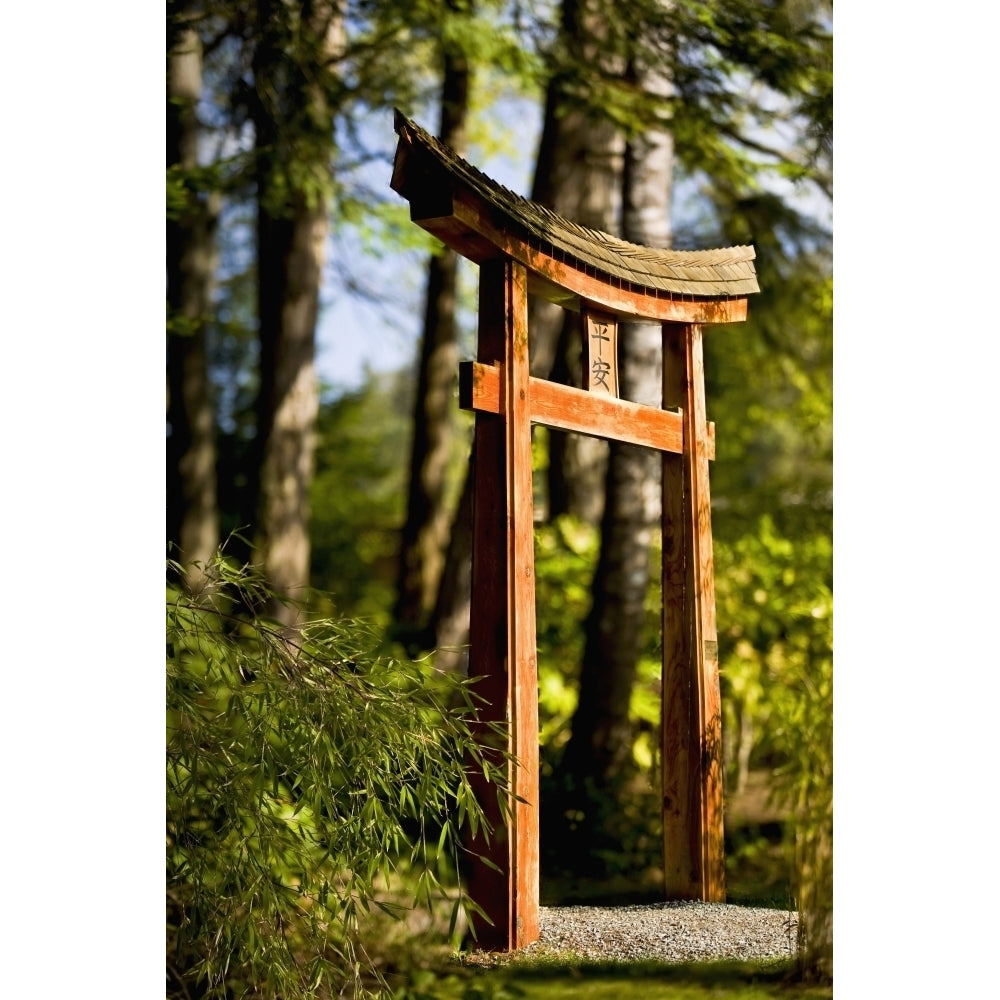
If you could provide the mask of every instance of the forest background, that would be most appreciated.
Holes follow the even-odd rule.
[[[474,355],[475,285],[450,252],[407,224],[407,209],[374,180],[388,169],[394,144],[378,117],[401,105],[460,152],[538,146],[530,196],[563,215],[639,244],[697,249],[754,242],[762,294],[741,336],[713,330],[706,364],[716,423],[739,427],[718,449],[713,491],[724,731],[721,763],[734,796],[757,784],[779,811],[729,823],[730,899],[798,908],[800,961],[812,975],[832,975],[832,283],[828,201],[832,196],[832,24],[824,3],[637,2],[623,9],[601,2],[259,3],[256,7],[178,0],[167,7],[167,539],[184,591],[218,600],[208,567],[221,543],[238,564],[254,564],[276,596],[262,609],[291,635],[319,614],[373,628],[376,652],[423,660],[440,676],[468,673],[471,542],[470,421],[456,412],[456,361]],[[662,896],[659,771],[660,663],[658,458],[648,450],[534,429],[543,902],[599,898],[631,901]],[[267,748],[317,745],[302,729],[311,713],[298,699],[263,708],[273,664],[242,660],[238,678],[214,677],[202,619],[175,613],[168,597],[168,967],[171,996],[203,977],[257,983],[268,993],[331,975],[307,931],[332,895],[353,928],[355,903],[317,873],[318,859],[357,872],[342,843],[362,764],[332,748],[325,778],[304,760],[265,762]],[[349,393],[317,384],[315,332],[325,283],[367,298],[373,320],[362,330],[342,321],[332,351],[414,312],[425,317],[415,359]],[[538,376],[581,385],[579,318],[540,300],[530,305],[531,369]],[[621,334],[622,395],[659,406],[662,362],[659,326],[627,323]],[[273,812],[316,846],[313,862],[274,847]],[[259,871],[313,902],[301,913],[260,883]],[[235,899],[291,932],[266,932],[219,899]],[[519,102],[544,107],[540,138],[525,130]],[[405,247],[425,258],[426,280],[409,282]],[[367,807],[397,792],[369,786],[360,828],[376,822]],[[203,731],[213,712],[233,717],[233,734]],[[768,871],[781,854],[795,859],[790,879]],[[235,799],[235,775],[258,774]],[[353,945],[344,943],[341,965],[357,966]],[[316,625],[295,641],[310,648]],[[816,193],[820,211],[800,209]],[[315,713],[329,715],[333,691]],[[429,790],[412,792],[421,811]]]
[[[59,339],[59,357],[46,358],[46,383],[65,401],[62,413],[87,413],[88,422],[36,420],[31,437],[10,434],[10,468],[31,471],[36,489],[13,492],[13,513],[21,530],[12,539],[11,607],[23,608],[23,625],[14,632],[12,651],[23,662],[38,662],[38,637],[52,622],[49,602],[32,600],[24,607],[23,594],[42,595],[51,590],[54,561],[47,557],[63,547],[67,516],[74,526],[91,525],[96,537],[113,540],[106,558],[87,557],[80,587],[60,618],[64,635],[87,637],[83,670],[78,651],[53,662],[57,688],[46,692],[48,717],[63,736],[37,745],[37,760],[58,776],[67,810],[88,820],[76,825],[71,845],[56,824],[6,832],[6,842],[19,854],[66,857],[74,871],[100,870],[112,883],[125,858],[153,899],[128,900],[129,915],[138,917],[135,931],[118,928],[122,942],[133,933],[130,955],[149,950],[150,980],[159,979],[159,934],[150,948],[143,927],[157,928],[163,919],[159,895],[159,789],[129,812],[133,820],[116,820],[115,830],[108,829],[108,797],[94,802],[111,761],[125,789],[145,787],[144,774],[158,773],[162,750],[149,720],[159,718],[163,689],[136,669],[148,640],[157,659],[160,621],[155,593],[161,569],[150,570],[148,590],[131,586],[136,562],[159,565],[162,453],[153,444],[162,432],[162,409],[148,398],[162,371],[159,347],[137,345],[137,329],[158,345],[160,279],[155,275],[162,249],[158,182],[155,198],[134,177],[161,177],[161,125],[129,93],[98,121],[106,135],[121,134],[124,119],[130,138],[114,151],[117,170],[82,161],[74,174],[87,197],[72,197],[61,208],[64,244],[57,254],[73,263],[60,271],[61,294],[52,299],[32,262],[53,259],[51,233],[26,225],[24,206],[13,205],[11,235],[20,236],[26,252],[11,264],[12,328],[38,327],[39,303],[45,302],[46,327],[89,334]],[[938,683],[921,685],[928,660],[976,662],[979,646],[942,623],[991,619],[980,565],[990,563],[995,543],[975,529],[978,514],[989,513],[987,481],[981,482],[969,439],[949,440],[949,454],[968,471],[971,516],[952,528],[957,577],[972,582],[971,589],[935,589],[932,603],[923,584],[936,558],[913,544],[953,501],[948,487],[936,476],[921,484],[920,516],[899,514],[914,504],[902,502],[901,472],[921,468],[924,447],[942,448],[945,431],[925,426],[919,440],[901,435],[893,441],[892,458],[871,445],[872,426],[896,427],[916,401],[898,387],[935,383],[938,355],[931,352],[907,352],[898,337],[866,341],[863,365],[855,341],[846,342],[843,383],[868,420],[846,420],[837,437],[851,453],[845,461],[850,488],[837,516],[851,528],[843,546],[838,538],[838,591],[844,580],[846,600],[838,606],[838,656],[866,666],[837,677],[853,743],[837,771],[849,775],[844,798],[837,802],[849,817],[837,856],[846,855],[851,872],[844,912],[844,942],[887,932],[860,896],[873,884],[895,900],[911,890],[911,876],[895,876],[883,859],[912,858],[907,871],[920,868],[905,839],[901,844],[895,804],[916,801],[930,782],[948,804],[965,798],[974,824],[980,814],[958,768],[945,772],[937,751],[925,748],[926,719],[933,719],[944,741],[957,737],[949,718],[961,717],[958,693]],[[968,228],[941,230],[940,219],[915,218],[916,193],[936,187],[929,181],[944,167],[933,154],[902,170],[892,158],[865,162],[865,184],[859,184],[850,170],[845,244],[853,249],[838,267],[852,293],[838,304],[838,325],[873,332],[898,330],[897,310],[859,290],[868,287],[870,257],[856,232],[865,230],[858,217],[863,211],[884,220],[897,245],[976,243]],[[921,110],[935,103],[931,84],[916,83],[908,101],[897,101],[891,123],[879,118],[877,128],[863,112],[864,94],[879,90],[846,84],[853,113],[845,146],[852,161],[860,149],[882,149],[890,139],[917,133]],[[160,73],[151,73],[142,47],[118,53],[105,69],[75,62],[68,51],[63,62],[111,93],[122,76],[150,81],[146,106],[160,106]],[[65,190],[66,175],[54,151],[4,165],[13,187],[47,193]],[[18,374],[39,369],[32,342],[16,338],[3,394],[7,427],[36,402]],[[991,220],[975,197],[985,186],[976,164],[988,162],[970,154],[964,168],[970,182],[953,191],[947,216]],[[922,819],[921,857],[941,857],[953,840],[947,806]],[[20,866],[12,874],[14,890],[40,926],[47,907],[34,892],[35,873],[45,865]],[[977,39],[964,39],[966,54],[946,66],[968,92],[981,90],[975,72],[987,64],[975,58]],[[975,423],[977,401],[990,398],[986,367],[963,370],[968,423]],[[935,947],[967,955],[976,950],[976,929],[936,927]],[[869,763],[904,745],[910,766],[872,788]],[[17,670],[9,677],[11,704],[39,705],[38,673]],[[845,43],[860,64],[875,62],[875,40],[885,36],[858,30]],[[93,115],[67,114],[61,141],[75,140],[79,149],[95,126]],[[860,629],[861,608],[883,608],[883,620],[910,624],[909,629]],[[122,900],[94,890],[94,905],[103,925],[121,916]],[[82,928],[61,946],[84,957],[97,951],[96,934]],[[913,948],[930,932],[898,911],[892,921]],[[36,107],[18,103],[13,116],[23,135],[38,136]],[[118,823],[147,827],[156,849],[146,853]],[[869,552],[898,568],[888,589],[886,578],[869,573]],[[13,748],[38,731],[15,723],[4,734],[13,758]],[[939,134],[969,140],[961,114],[938,126]],[[118,213],[113,240],[104,235],[110,206],[135,203],[136,212]],[[908,288],[908,270],[889,259],[879,273],[895,277],[895,285]],[[978,330],[977,316],[960,303],[955,328]],[[901,683],[897,666],[888,677],[884,664],[914,664],[913,686]],[[972,960],[941,972],[950,981],[975,974]],[[109,267],[118,275],[119,294],[109,304],[103,291]],[[64,94],[71,111],[90,106],[90,95]],[[910,30],[924,48],[939,40],[928,28]],[[902,192],[895,202],[879,200],[876,210],[870,190]],[[144,377],[122,378],[119,358],[133,364]],[[105,664],[109,681],[98,685],[89,664]],[[926,331],[922,318],[910,315],[907,329]],[[976,733],[959,735],[979,757]],[[989,702],[992,692],[973,675],[973,683]],[[66,17],[68,33],[88,26]],[[148,248],[148,253],[122,253],[120,247]],[[119,787],[110,798],[121,817]],[[897,372],[896,385],[886,385],[885,372]],[[86,760],[68,748],[88,746]],[[113,625],[100,623],[113,606]],[[855,67],[844,75],[849,81],[861,74]]]

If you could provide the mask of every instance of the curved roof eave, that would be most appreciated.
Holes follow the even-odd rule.
[[[653,248],[630,243],[609,234],[578,225],[498,184],[398,111],[395,116],[395,130],[400,135],[391,187],[412,202],[414,196],[435,199],[434,187],[447,186],[452,192],[456,184],[499,213],[506,224],[516,229],[537,250],[557,261],[586,273],[598,273],[615,286],[625,283],[639,293],[660,297],[731,298],[759,292],[754,265],[755,251],[751,245],[706,250],[686,251]],[[422,161],[419,177],[407,176],[410,171],[407,153],[417,151]]]

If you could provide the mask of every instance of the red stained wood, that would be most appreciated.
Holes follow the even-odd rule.
[[[596,275],[591,275],[569,263],[559,261],[536,249],[519,236],[505,229],[502,220],[494,218],[495,212],[463,189],[451,193],[435,192],[432,200],[423,203],[415,196],[411,201],[411,220],[477,264],[505,256],[524,265],[534,276],[530,290],[566,308],[579,310],[589,304],[601,311],[626,319],[642,318],[659,321],[707,323],[743,322],[747,314],[747,298],[687,299],[656,295],[634,287],[619,287]]]
[[[508,749],[517,758],[508,773],[514,798],[511,817],[498,819],[499,835],[488,846],[481,837],[472,847],[487,854],[499,872],[480,862],[474,863],[469,892],[494,925],[474,923],[481,945],[501,950],[522,949],[539,937],[538,735],[534,589],[534,565],[527,323],[527,282],[524,268],[512,261],[490,261],[481,267],[479,356],[501,360],[497,374],[498,416],[481,411],[476,418],[472,628],[470,632],[470,675],[482,679],[477,688],[489,701],[480,714],[484,724],[491,721],[508,724]]]
[[[508,601],[508,646],[510,663],[513,748],[517,761],[514,771],[515,815],[515,846],[513,862],[514,948],[523,948],[539,939],[539,810],[537,674],[534,580],[534,544],[527,305],[527,278],[524,267],[507,260],[500,265],[486,265],[482,279],[486,279],[486,271],[502,271],[508,348],[504,368],[506,429]]]
[[[492,413],[476,413],[471,473],[474,481],[472,563],[469,672],[479,704],[476,736],[480,743],[494,747],[493,762],[500,765],[511,748],[508,724],[509,681],[506,642],[507,613],[506,496],[497,486],[506,481],[506,447],[504,422]],[[509,950],[514,939],[511,906],[511,871],[509,818],[495,786],[486,784],[473,766],[469,774],[492,834],[481,829],[469,838],[470,859],[469,894],[486,915],[485,919],[477,915],[470,917],[477,944],[488,949]],[[492,361],[504,355],[503,301],[496,302],[495,282],[480,282],[479,327],[479,356]],[[499,726],[506,736],[500,739],[491,726]],[[488,858],[494,868],[480,860],[481,855]]]
[[[664,324],[664,404],[683,408],[685,449],[680,456],[666,455],[663,461],[663,588],[662,775],[665,882],[668,898],[725,901],[721,750],[721,710],[708,473],[711,442],[706,414],[701,327],[694,325]]]
[[[434,174],[433,165],[419,158],[410,164],[401,144],[391,184],[410,201],[412,220],[481,267],[478,360],[460,366],[460,405],[476,412],[473,456],[474,508],[470,672],[482,701],[478,723],[480,739],[507,768],[512,795],[500,800],[496,788],[479,779],[476,790],[492,832],[478,831],[468,845],[491,863],[473,862],[468,890],[487,918],[472,917],[480,946],[507,951],[526,947],[539,937],[538,738],[530,423],[656,448],[663,452],[663,643],[662,764],[664,872],[668,899],[725,900],[723,840],[720,698],[708,468],[715,454],[715,429],[706,416],[701,324],[743,321],[748,311],[745,296],[682,295],[637,285],[601,270],[599,253],[586,265],[553,242],[549,253],[535,248],[520,225],[488,199]],[[529,291],[585,315],[585,391],[529,377],[527,299]],[[617,398],[617,321],[646,318],[664,323],[663,411]],[[728,276],[713,288],[749,288],[748,282],[732,286]]]
[[[682,418],[680,414],[608,397],[531,377],[529,381],[530,417],[532,422],[565,430],[678,453],[682,450]],[[491,413],[500,413],[499,372],[495,366],[463,361],[460,365],[460,404],[462,408]]]

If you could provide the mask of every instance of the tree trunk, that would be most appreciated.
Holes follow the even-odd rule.
[[[340,45],[343,26],[340,4],[301,5],[307,28],[293,27],[285,4],[270,0],[259,0],[260,42],[254,59],[258,208],[257,231],[260,382],[257,410],[256,557],[278,599],[270,611],[279,621],[292,627],[298,620],[298,611],[286,602],[305,599],[309,578],[308,492],[313,477],[318,391],[315,369],[315,335],[328,217],[327,199],[330,193],[333,123],[321,80],[329,71],[322,66]]]
[[[544,117],[531,199],[580,224],[615,233],[615,195],[620,185],[624,142],[612,124],[579,110],[563,71],[555,69],[548,84]],[[430,626],[438,652],[437,662],[445,669],[462,669],[468,661],[463,648],[468,641],[471,576],[471,526],[461,519],[472,515],[468,478],[452,530],[441,586]],[[546,517],[569,511],[593,523],[598,523],[603,507],[607,442],[550,430],[550,469]],[[556,379],[578,386],[582,383],[580,318],[547,301],[533,298],[529,301],[529,353],[532,376]],[[580,0],[563,0],[562,13],[563,44],[568,51],[598,57],[603,23],[601,17]]]
[[[548,428],[548,462],[545,480],[545,520],[551,520],[565,513],[595,525],[600,523],[605,503],[605,484],[609,447],[606,440]],[[549,376],[553,381],[582,388],[582,340],[581,317],[577,313],[563,312],[555,352],[555,362]]]
[[[572,76],[557,69],[549,80],[532,199],[577,224],[614,234],[618,231],[616,195],[621,183],[623,140],[615,125],[581,107],[573,93]],[[591,523],[598,524],[603,508],[608,445],[602,440],[550,429],[546,516],[548,520],[564,513],[573,514]],[[529,318],[531,374],[578,387],[582,385],[582,335],[579,316],[546,301],[532,300]],[[606,18],[597,5],[580,0],[563,0],[561,26],[564,49],[592,62],[608,58],[601,41],[607,35]]]
[[[470,464],[454,519],[437,601],[431,622],[434,638],[435,666],[438,670],[468,674],[468,647],[471,618],[471,567],[472,557],[473,471]]]
[[[256,548],[265,576],[278,595],[291,600],[304,598],[309,566],[308,494],[313,472],[318,392],[314,367],[315,345],[314,338],[326,224],[325,210],[298,204],[291,218],[277,218],[261,209],[258,220],[259,299],[261,376],[258,409],[258,447],[261,458]],[[274,607],[272,611],[284,624],[293,624],[297,615],[291,607]]]
[[[632,754],[633,731],[628,710],[643,641],[644,607],[650,576],[650,551],[654,529],[660,521],[660,456],[652,450],[611,441],[607,478],[606,503],[601,524],[601,550],[593,584],[593,604],[586,624],[578,703],[561,769],[563,787],[574,796],[574,811],[585,816],[575,829],[583,847],[598,842],[605,819],[618,811],[617,802],[633,769]],[[669,215],[673,144],[668,132],[649,132],[627,143],[623,189],[623,236],[629,242],[665,248],[670,244]],[[645,404],[660,407],[662,396],[662,334],[660,324],[623,323],[619,332],[621,396]]]
[[[211,285],[215,268],[214,233],[218,215],[217,194],[196,191],[183,174],[196,169],[198,136],[197,105],[202,89],[202,46],[196,31],[186,25],[181,16],[169,22],[170,37],[167,102],[167,167],[182,171],[184,202],[168,215],[167,228],[168,369],[167,512],[168,554],[183,565],[188,586],[197,587],[219,543],[214,409],[207,361],[206,326],[211,307]]]
[[[446,500],[446,482],[452,435],[453,391],[457,375],[458,355],[456,316],[458,254],[445,247],[429,262],[425,312],[415,405],[406,520],[402,532],[398,588],[395,617],[400,634],[414,648],[425,648],[431,641],[424,630],[439,590],[448,542],[450,515]],[[447,45],[444,50],[440,138],[460,154],[464,152],[466,119],[468,114],[470,75],[468,60],[456,46]]]
[[[615,194],[620,183],[623,147],[621,138],[612,125],[578,109],[562,72],[557,69],[550,79],[531,199],[578,223],[609,232],[615,232]],[[468,478],[452,530],[438,597],[430,626],[438,653],[437,662],[445,669],[462,669],[468,660],[462,648],[468,641],[471,576],[471,526],[460,519],[472,515]],[[547,516],[569,511],[595,524],[599,521],[603,505],[607,442],[551,430]],[[529,353],[532,376],[559,379],[579,387],[582,382],[580,318],[551,303],[533,297],[529,303]],[[594,12],[584,13],[582,0],[562,0],[562,30],[566,50],[598,55],[602,21]]]

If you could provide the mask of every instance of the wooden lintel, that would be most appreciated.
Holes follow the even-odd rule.
[[[683,449],[682,414],[620,399],[614,399],[534,377],[528,377],[529,418],[532,422],[560,429],[652,448],[680,455]],[[468,361],[459,365],[459,402],[463,409],[496,414],[501,413],[500,372],[498,366]]]
[[[634,286],[624,287],[606,277],[580,270],[572,263],[557,260],[531,245],[526,239],[509,229],[501,219],[492,217],[496,213],[462,189],[451,192],[446,204],[439,197],[425,206],[416,196],[411,203],[411,220],[469,259],[479,264],[502,255],[523,264],[534,277],[531,291],[577,312],[586,304],[624,320],[632,319],[707,324],[743,322],[747,315],[747,297],[686,298],[655,295]]]
[[[491,243],[487,238],[472,230],[453,213],[451,200],[443,201],[439,198],[429,203],[417,198],[411,200],[411,220],[436,238],[468,259],[480,265],[488,261],[503,256],[500,250]]]

